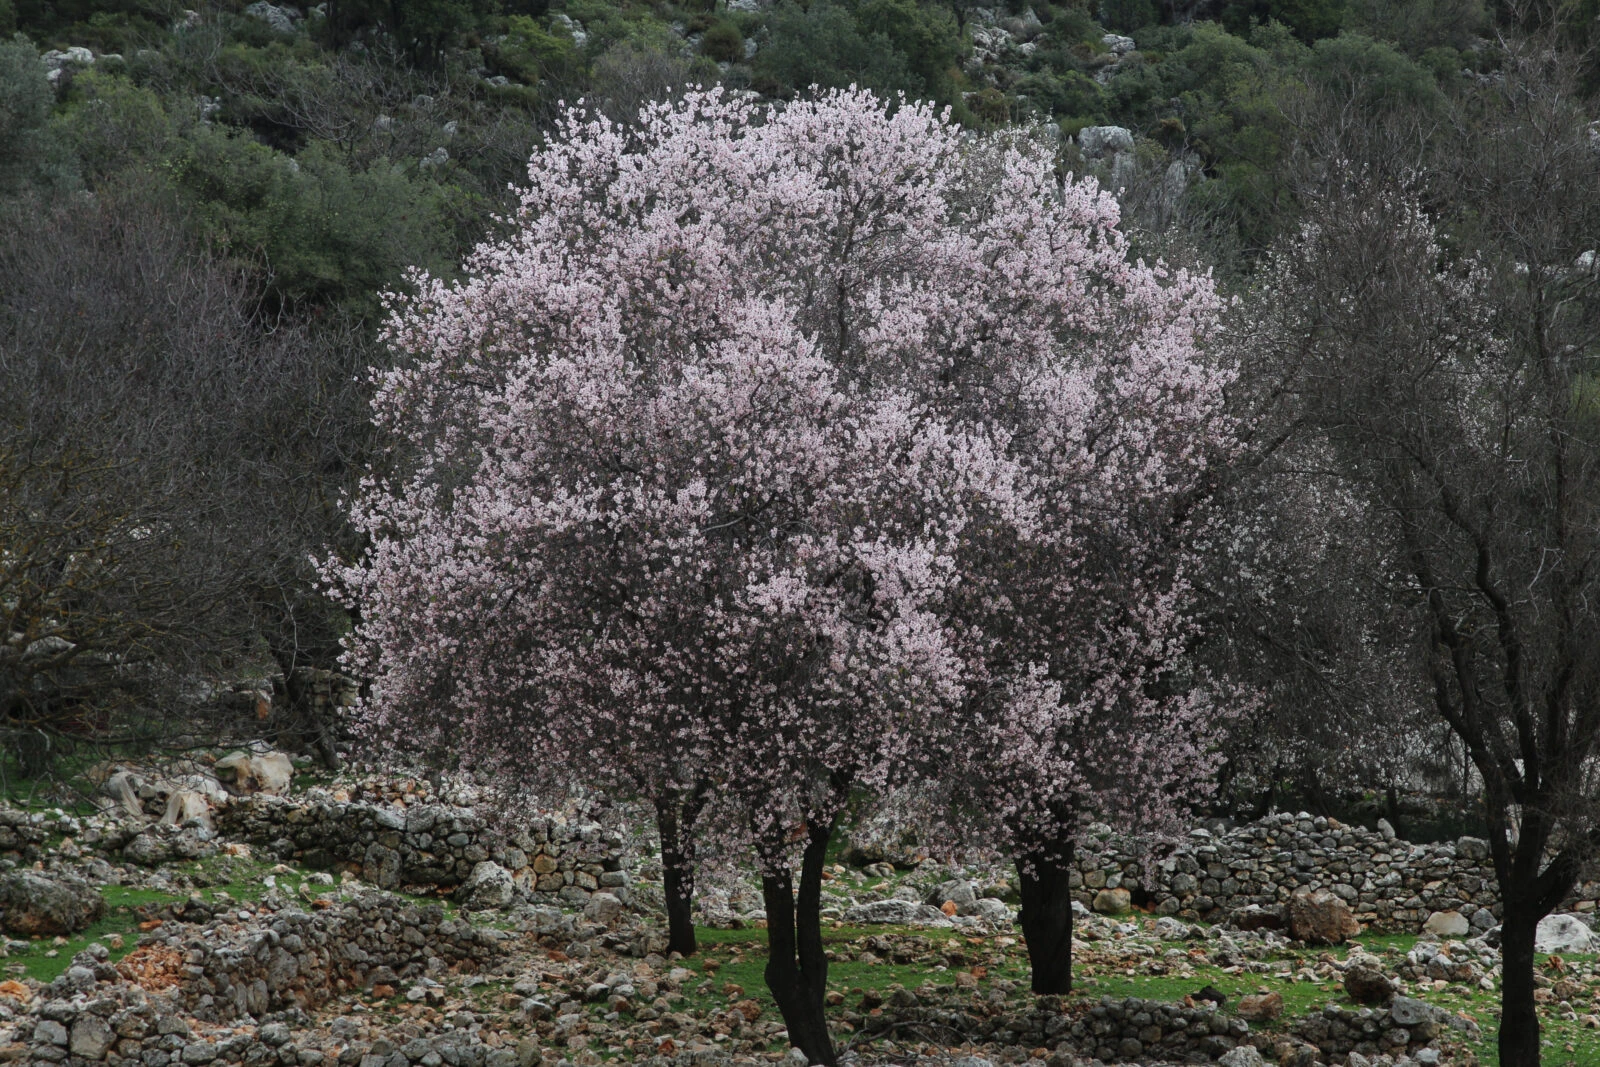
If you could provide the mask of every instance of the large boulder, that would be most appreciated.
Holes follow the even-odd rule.
[[[1591,928],[1575,915],[1565,914],[1548,915],[1538,923],[1535,936],[1535,952],[1549,954],[1578,953],[1589,953],[1597,951],[1596,938]]]
[[[1326,890],[1313,891],[1302,889],[1293,894],[1288,903],[1288,924],[1290,935],[1311,944],[1340,944],[1360,933],[1360,927],[1347,903],[1341,898]]]
[[[241,794],[262,793],[273,795],[288,794],[294,771],[292,760],[286,753],[272,751],[254,754],[240,751],[232,753],[217,761],[215,768],[218,778],[234,791]]]
[[[199,826],[209,830],[213,829],[210,805],[205,796],[198,792],[190,790],[179,790],[170,794],[163,817],[160,821],[160,825],[173,827],[188,826]]]
[[[33,871],[16,871],[0,877],[0,920],[7,931],[26,936],[68,935],[81,931],[102,917],[106,911],[105,901],[97,889],[84,883],[49,877]]]
[[[1396,995],[1390,1003],[1390,1017],[1394,1026],[1407,1030],[1413,1040],[1432,1040],[1449,1021],[1451,1014],[1443,1009],[1414,998]]]
[[[1394,985],[1382,972],[1371,966],[1365,965],[1354,965],[1346,971],[1343,984],[1346,992],[1356,1003],[1371,1005],[1387,1004],[1393,997],[1396,991]]]
[[[155,867],[170,860],[173,855],[171,844],[164,836],[150,831],[146,831],[135,836],[125,843],[122,849],[122,855],[128,861],[147,867]]]
[[[1101,889],[1097,892],[1091,904],[1094,911],[1102,914],[1113,915],[1120,915],[1125,914],[1131,910],[1131,894],[1126,888]]]
[[[597,891],[591,894],[584,908],[584,918],[610,926],[624,913],[624,906],[620,898],[611,893],[603,891]]]
[[[101,786],[101,792],[109,801],[112,807],[118,813],[140,821],[145,818],[142,801],[138,794],[140,781],[136,775],[125,769],[120,769],[111,774]]]
[[[1132,152],[1134,148],[1134,137],[1129,129],[1117,126],[1090,126],[1081,130],[1078,135],[1078,144],[1084,156],[1093,159],[1100,158],[1106,155],[1124,152]]]
[[[1440,937],[1460,938],[1468,936],[1471,930],[1471,926],[1467,918],[1458,911],[1432,912],[1424,924],[1422,932],[1436,935]]]
[[[1273,1020],[1282,1015],[1284,1008],[1283,996],[1277,992],[1270,993],[1246,995],[1239,1000],[1236,1011],[1239,1017],[1248,1021],[1261,1022]]]
[[[947,901],[955,903],[959,907],[973,903],[977,898],[976,892],[971,882],[964,879],[953,879],[934,886],[924,898],[924,902],[935,907],[941,906]]]
[[[1006,924],[1014,922],[1014,914],[1011,908],[1000,900],[989,898],[978,898],[971,903],[958,905],[958,915],[975,917],[989,923]]]
[[[1252,904],[1237,910],[1229,916],[1230,923],[1242,931],[1254,931],[1266,929],[1279,930],[1284,929],[1285,921],[1280,909],[1276,907],[1264,908],[1257,904]]]
[[[947,927],[953,925],[948,918],[940,909],[914,901],[891,899],[857,904],[845,910],[843,917],[845,922],[859,925],[884,924]]]
[[[470,907],[481,910],[500,910],[511,906],[517,899],[516,888],[512,874],[495,862],[486,860],[475,865],[470,876],[457,893],[456,898]]]

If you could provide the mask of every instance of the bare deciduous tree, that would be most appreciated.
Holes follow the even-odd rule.
[[[1325,457],[1320,469],[1363,507],[1372,548],[1363,579],[1389,594],[1373,607],[1404,612],[1412,634],[1399,683],[1423,682],[1431,710],[1462,744],[1483,784],[1490,842],[1503,908],[1503,1006],[1498,1050],[1506,1067],[1538,1064],[1540,1041],[1532,984],[1535,926],[1565,898],[1596,851],[1600,788],[1594,773],[1600,723],[1600,558],[1600,348],[1600,281],[1592,250],[1600,246],[1600,164],[1572,74],[1552,48],[1507,46],[1503,82],[1466,98],[1451,126],[1433,132],[1408,154],[1366,125],[1330,129],[1322,164],[1304,186],[1310,223],[1267,273],[1253,332],[1260,350],[1279,353],[1294,395],[1304,457]]]
[[[338,617],[314,592],[308,555],[341,530],[335,496],[354,471],[365,432],[357,371],[369,358],[354,333],[258,319],[243,277],[195,247],[175,209],[155,195],[116,192],[54,205],[18,204],[0,228],[0,397],[0,691],[0,713],[16,754],[38,771],[52,744],[88,734],[109,741],[160,730],[175,710],[200,705],[206,684],[270,653],[285,672],[308,662],[329,667],[336,655]]]

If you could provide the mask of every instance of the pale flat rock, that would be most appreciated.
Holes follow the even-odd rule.
[[[949,927],[953,925],[950,920],[940,909],[914,901],[892,899],[858,904],[844,910],[843,921],[853,924],[883,924]]]
[[[1565,914],[1555,914],[1544,917],[1537,925],[1535,939],[1535,952],[1548,954],[1579,953],[1588,953],[1597,951],[1597,938],[1588,925],[1575,915]]]
[[[1422,933],[1429,933],[1442,937],[1459,938],[1468,936],[1471,930],[1471,926],[1467,918],[1459,912],[1453,911],[1433,912],[1424,923]]]
[[[206,797],[197,791],[189,790],[177,790],[169,796],[165,812],[161,820],[162,825],[171,826],[198,825],[210,830],[214,828],[211,817],[211,808]]]

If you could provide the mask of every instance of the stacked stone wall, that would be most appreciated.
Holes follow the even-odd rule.
[[[349,990],[451,971],[478,971],[504,958],[503,933],[448,918],[440,905],[411,906],[382,894],[370,894],[318,911],[281,910],[264,923],[230,923],[225,912],[206,925],[172,924],[175,932],[144,937],[138,945],[147,955],[182,963],[176,978],[180,997],[198,1019],[216,1022],[296,1008],[311,1009]]]
[[[1496,925],[1500,908],[1488,842],[1467,836],[1452,842],[1413,845],[1386,833],[1303,814],[1280,814],[1218,834],[1199,828],[1168,854],[1152,862],[1107,833],[1079,856],[1073,886],[1079,899],[1091,906],[1102,889],[1126,888],[1135,902],[1151,904],[1158,913],[1211,921],[1229,918],[1252,906],[1274,912],[1299,888],[1325,889],[1346,900],[1360,921],[1381,928],[1414,931],[1435,911],[1460,911],[1478,931]],[[1600,883],[1581,883],[1565,906],[1566,910],[1594,911]]]
[[[523,895],[548,894],[580,905],[597,889],[617,890],[628,883],[623,869],[628,856],[621,836],[596,824],[568,820],[558,815],[539,817],[508,831],[497,828],[469,808],[427,803],[401,808],[355,801],[289,799],[261,795],[235,799],[214,814],[217,831],[224,838],[248,842],[315,868],[349,867],[382,889],[411,885],[456,885],[469,881],[478,865],[489,860],[507,870]]]

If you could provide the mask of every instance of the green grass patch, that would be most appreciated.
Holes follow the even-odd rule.
[[[28,941],[29,949],[11,953],[8,971],[47,983],[66,971],[74,955],[98,941],[107,948],[112,962],[118,961],[132,951],[140,934],[138,927],[141,917],[138,909],[145,906],[158,906],[175,902],[184,898],[151,890],[107,885],[100,891],[108,906],[105,916],[82,932],[62,939],[44,938]],[[120,936],[121,946],[114,944]]]

